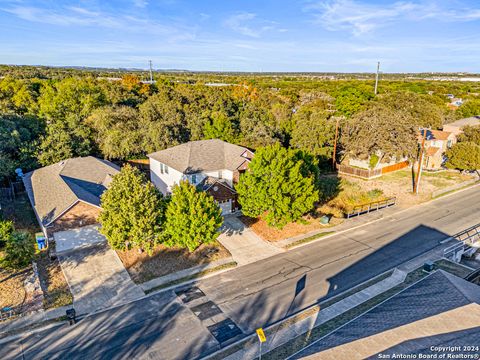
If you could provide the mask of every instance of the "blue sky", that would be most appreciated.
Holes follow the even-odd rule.
[[[113,67],[147,67],[150,58],[155,68],[170,69],[245,71],[374,71],[378,59],[384,72],[454,71],[480,72],[480,1],[468,0],[432,1],[428,0],[392,1],[368,0],[308,0],[304,1],[196,0],[110,0],[0,0],[0,63],[10,64],[74,65]]]

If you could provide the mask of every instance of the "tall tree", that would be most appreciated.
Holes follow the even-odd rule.
[[[240,177],[240,180],[236,187],[239,197],[239,201],[242,206],[242,212],[246,215],[252,217],[263,217],[270,226],[281,227],[290,222],[298,220],[301,216],[313,209],[315,202],[319,200],[319,193],[316,187],[316,177],[313,171],[312,159],[299,150],[287,149],[277,143],[257,150],[254,157],[249,165],[248,171]]]
[[[314,155],[320,157],[325,160],[331,158],[333,153],[333,146],[335,135],[335,119],[331,120],[329,114],[325,111],[310,107],[302,107],[294,116],[295,122],[295,126],[292,133],[291,145],[297,148],[305,150]]]
[[[165,245],[186,248],[192,252],[202,244],[208,244],[214,242],[219,234],[217,231],[223,222],[220,209],[211,196],[204,192],[198,190],[186,181],[182,181],[179,185],[175,185],[172,191],[172,195],[166,211],[165,233]]]
[[[142,135],[141,129],[139,126],[139,115],[137,110],[133,108],[125,106],[120,106],[116,107],[107,107],[95,110],[91,116],[85,122],[94,129],[95,135],[95,140],[104,157],[111,159],[125,159],[142,153],[141,143]]]
[[[463,133],[458,136],[458,141],[461,142],[472,142],[478,145],[480,145],[480,126],[465,126],[463,129],[462,127]]]
[[[138,247],[150,253],[158,242],[161,235],[161,228],[164,220],[165,202],[161,194],[152,183],[147,181],[142,173],[137,169],[127,164],[122,169],[120,173],[114,176],[110,187],[102,194],[101,201],[102,210],[99,219],[102,226],[101,231],[106,237],[112,248],[122,250],[132,247]]]
[[[374,103],[368,108],[352,117],[342,128],[342,132],[341,141],[345,149],[350,156],[361,158],[368,159],[370,155],[380,153],[382,161],[388,160],[392,158],[400,159],[404,157],[413,158],[417,147],[417,140],[416,136],[418,128],[410,115],[404,111],[398,110],[394,110],[381,103]]]
[[[446,167],[455,169],[472,171],[475,170],[480,170],[480,145],[472,142],[461,142],[453,145],[446,153],[447,160]]]

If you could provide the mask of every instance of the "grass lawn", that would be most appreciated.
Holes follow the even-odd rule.
[[[5,201],[1,203],[2,207],[2,214],[4,218],[13,221],[15,226],[16,230],[21,231],[26,231],[32,234],[41,231],[30,203],[27,195],[26,193],[17,195],[14,201]]]
[[[422,172],[419,190],[419,195],[412,194],[413,186],[413,179],[411,169],[404,169],[396,172],[390,173],[376,179],[369,180],[365,180],[353,178],[348,178],[349,182],[357,183],[364,191],[370,191],[374,189],[379,189],[387,196],[396,196],[398,205],[402,207],[407,207],[433,199],[432,198],[432,192],[473,179],[473,176],[461,174],[459,171],[449,170],[437,172]]]
[[[190,254],[187,249],[168,248],[162,245],[157,246],[151,257],[145,252],[140,252],[136,249],[125,251],[116,251],[135,284],[136,283],[142,283],[158,277],[203,264],[207,264],[220,259],[226,258],[231,256],[227,249],[217,242],[215,244],[209,245],[202,245]]]

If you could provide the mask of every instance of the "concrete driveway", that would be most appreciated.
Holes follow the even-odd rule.
[[[54,235],[56,241],[61,240],[61,249],[69,249],[57,253],[62,268],[74,299],[74,307],[79,315],[132,301],[144,296],[142,289],[134,284],[117,255],[108,245],[105,238],[98,231],[95,227],[86,227],[62,232]],[[79,246],[72,249],[72,244],[79,244]]]
[[[94,244],[103,243],[107,240],[105,238],[98,230],[100,225],[91,225],[69,230],[57,232],[53,235],[55,240],[57,253],[81,248],[87,247]]]
[[[228,216],[224,218],[224,223],[221,229],[222,232],[218,239],[219,242],[228,249],[234,259],[239,265],[243,265],[255,262],[277,254],[283,252],[282,250],[271,244],[263,240],[247,227],[235,216]]]

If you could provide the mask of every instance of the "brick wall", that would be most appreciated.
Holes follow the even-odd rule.
[[[61,216],[52,223],[47,229],[49,236],[55,232],[60,231],[76,228],[83,226],[95,224],[98,222],[98,217],[100,213],[100,209],[94,206],[80,201],[71,208]]]

